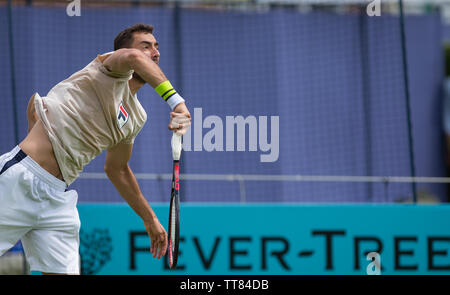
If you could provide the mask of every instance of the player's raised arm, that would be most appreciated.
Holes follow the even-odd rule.
[[[115,38],[114,47],[115,51],[103,61],[103,65],[110,71],[124,73],[133,70],[133,84],[138,88],[146,83],[153,87],[158,94],[167,102],[171,109],[175,111],[175,107],[185,101],[176,91],[161,69],[158,64],[160,55],[159,50],[159,44],[152,33],[152,27],[146,27],[146,31],[136,31],[132,34],[126,30]]]
[[[152,86],[159,95],[168,103],[172,110],[185,100],[179,95],[158,65],[155,61],[157,61],[157,59],[152,58],[152,53],[145,48],[149,44],[153,44],[152,39],[141,41],[144,45],[143,49],[135,48],[122,48],[116,51],[103,62],[104,66],[110,71],[124,73],[133,70],[144,83],[147,83]]]
[[[162,83],[168,80],[165,75],[157,64],[143,52],[141,50],[134,48],[122,48],[117,50],[103,62],[104,66],[109,70],[113,72],[121,72],[119,73],[127,72],[133,69],[145,82],[149,84],[154,88],[155,88]]]

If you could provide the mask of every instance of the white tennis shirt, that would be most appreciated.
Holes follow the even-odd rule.
[[[52,88],[46,96],[42,98],[35,92],[35,106],[37,114],[43,123],[53,147],[54,153],[65,182],[69,185],[78,177],[83,168],[87,164],[104,150],[112,147],[120,143],[133,144],[135,138],[147,120],[147,114],[139,102],[136,95],[132,95],[128,83],[132,77],[133,71],[122,73],[111,72],[103,66],[103,62],[113,52],[99,55],[84,68],[69,77]]]

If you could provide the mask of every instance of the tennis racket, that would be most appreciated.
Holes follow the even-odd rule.
[[[172,270],[176,268],[178,255],[179,241],[180,219],[180,209],[179,186],[179,161],[181,153],[181,135],[173,133],[171,143],[172,147],[173,169],[172,184],[170,205],[169,218],[169,247],[169,266]]]

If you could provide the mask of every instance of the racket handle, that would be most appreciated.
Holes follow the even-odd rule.
[[[174,132],[172,136],[171,142],[172,150],[172,154],[173,160],[179,160],[181,155],[181,153],[182,143],[181,145],[182,136],[177,134]]]

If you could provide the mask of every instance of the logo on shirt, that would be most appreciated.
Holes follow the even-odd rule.
[[[124,106],[122,102],[121,102],[119,106],[117,118],[118,124],[120,128],[122,128],[128,120],[129,115]]]

